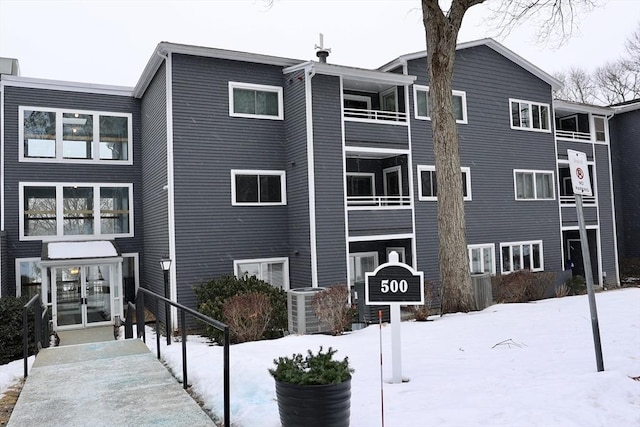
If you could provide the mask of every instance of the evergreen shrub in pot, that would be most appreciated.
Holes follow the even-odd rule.
[[[349,365],[347,356],[342,361],[334,360],[333,356],[337,351],[330,347],[325,353],[321,347],[316,355],[308,349],[306,357],[301,354],[294,354],[290,357],[281,357],[273,361],[276,367],[268,370],[276,381],[276,392],[281,423],[283,427],[303,426],[308,427],[324,427],[329,426],[340,427],[349,425],[350,411],[351,381],[351,375],[354,371]]]

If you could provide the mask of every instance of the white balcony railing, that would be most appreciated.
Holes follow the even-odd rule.
[[[558,138],[568,139],[575,140],[587,140],[587,141],[591,140],[591,134],[587,132],[568,131],[560,130],[556,130],[555,134],[557,139]]]
[[[388,111],[351,108],[344,108],[344,117],[347,118],[369,120],[387,122],[407,122],[407,114],[403,112]]]
[[[377,196],[347,196],[347,206],[352,207],[383,207],[406,206],[410,204],[410,196]]]
[[[563,205],[574,205],[575,203],[575,196],[573,195],[569,196],[565,196],[561,195],[560,197],[559,195],[560,204]],[[586,206],[595,206],[596,204],[596,197],[594,196],[582,196],[583,205]]]

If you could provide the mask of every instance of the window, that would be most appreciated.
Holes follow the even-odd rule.
[[[229,116],[283,120],[283,92],[282,87],[234,82],[229,82]]]
[[[606,142],[607,140],[606,121],[604,117],[598,116],[593,116],[593,124],[595,140],[598,142]]]
[[[437,201],[437,180],[435,166],[429,165],[418,165],[418,174],[420,178],[419,195],[419,201]],[[463,196],[464,200],[468,201],[472,200],[471,191],[470,167],[461,167],[462,176]]]
[[[275,287],[287,290],[289,289],[289,275],[288,258],[271,258],[269,259],[237,260],[233,261],[235,275],[239,278],[255,276],[257,279],[265,281]]]
[[[32,107],[19,107],[19,114],[22,125],[20,129],[20,161],[45,162],[116,162],[132,164],[132,132],[131,121],[132,115],[127,113],[109,113],[85,111],[66,110]]]
[[[133,218],[130,203],[132,199],[132,184],[78,184],[20,183],[21,227],[20,240],[51,240],[57,236],[62,236],[83,239],[93,236],[133,236]]]
[[[540,271],[544,271],[543,260],[543,250],[542,241],[530,241],[526,242],[500,243],[502,262],[502,273],[507,274],[512,272],[521,270]]]
[[[374,271],[378,265],[378,252],[361,252],[359,253],[353,253],[349,254],[350,270],[350,278],[349,282],[350,286],[355,286],[356,283],[365,283],[365,273]],[[364,296],[360,296],[361,299]]]
[[[247,170],[231,170],[232,192],[232,205],[245,205],[249,206],[270,205],[286,205],[286,184],[285,171]]]
[[[573,205],[575,204],[575,196],[573,190],[569,165],[567,161],[558,161],[558,167],[559,197],[560,203],[564,205],[568,204]],[[597,200],[594,190],[593,196],[582,196],[583,205],[588,206],[595,206]],[[592,189],[595,190],[594,179],[594,163],[588,160],[588,165],[589,177]]]
[[[347,182],[347,197],[364,197],[368,199],[375,195],[375,173],[365,173],[347,172],[346,176]]]
[[[548,104],[536,103],[520,100],[510,99],[511,119],[511,128],[516,129],[521,129],[548,132],[550,132],[550,109]]]
[[[554,187],[553,172],[551,171],[514,170],[514,176],[516,200],[555,200]]]
[[[430,112],[429,87],[426,86],[414,85],[414,102],[415,118],[417,119],[430,120]],[[452,93],[452,99],[455,119],[457,123],[466,124],[467,120],[466,92],[453,90]]]
[[[496,271],[495,266],[495,244],[480,244],[478,245],[468,245],[470,268],[470,272],[475,274],[480,273],[486,273],[495,274]]]
[[[42,292],[42,275],[43,271],[40,258],[26,258],[18,259],[15,260],[16,282],[16,296],[26,296],[30,298],[34,296],[38,293]],[[43,301],[51,301],[50,294],[48,300],[43,294]]]

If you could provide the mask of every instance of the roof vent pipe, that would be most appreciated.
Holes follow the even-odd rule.
[[[316,54],[319,59],[320,64],[321,63],[327,63],[326,59],[331,51],[331,49],[329,48],[325,48],[324,45],[324,37],[322,33],[320,33],[319,36],[320,43],[318,46],[316,43],[315,48],[317,50]]]

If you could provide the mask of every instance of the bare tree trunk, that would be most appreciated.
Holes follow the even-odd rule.
[[[440,278],[443,313],[471,311],[474,307],[466,239],[466,230],[457,127],[452,104],[452,83],[457,37],[464,14],[469,7],[483,1],[453,1],[449,12],[445,17],[436,0],[422,0],[423,18],[426,34],[430,108],[437,180],[439,255]]]

